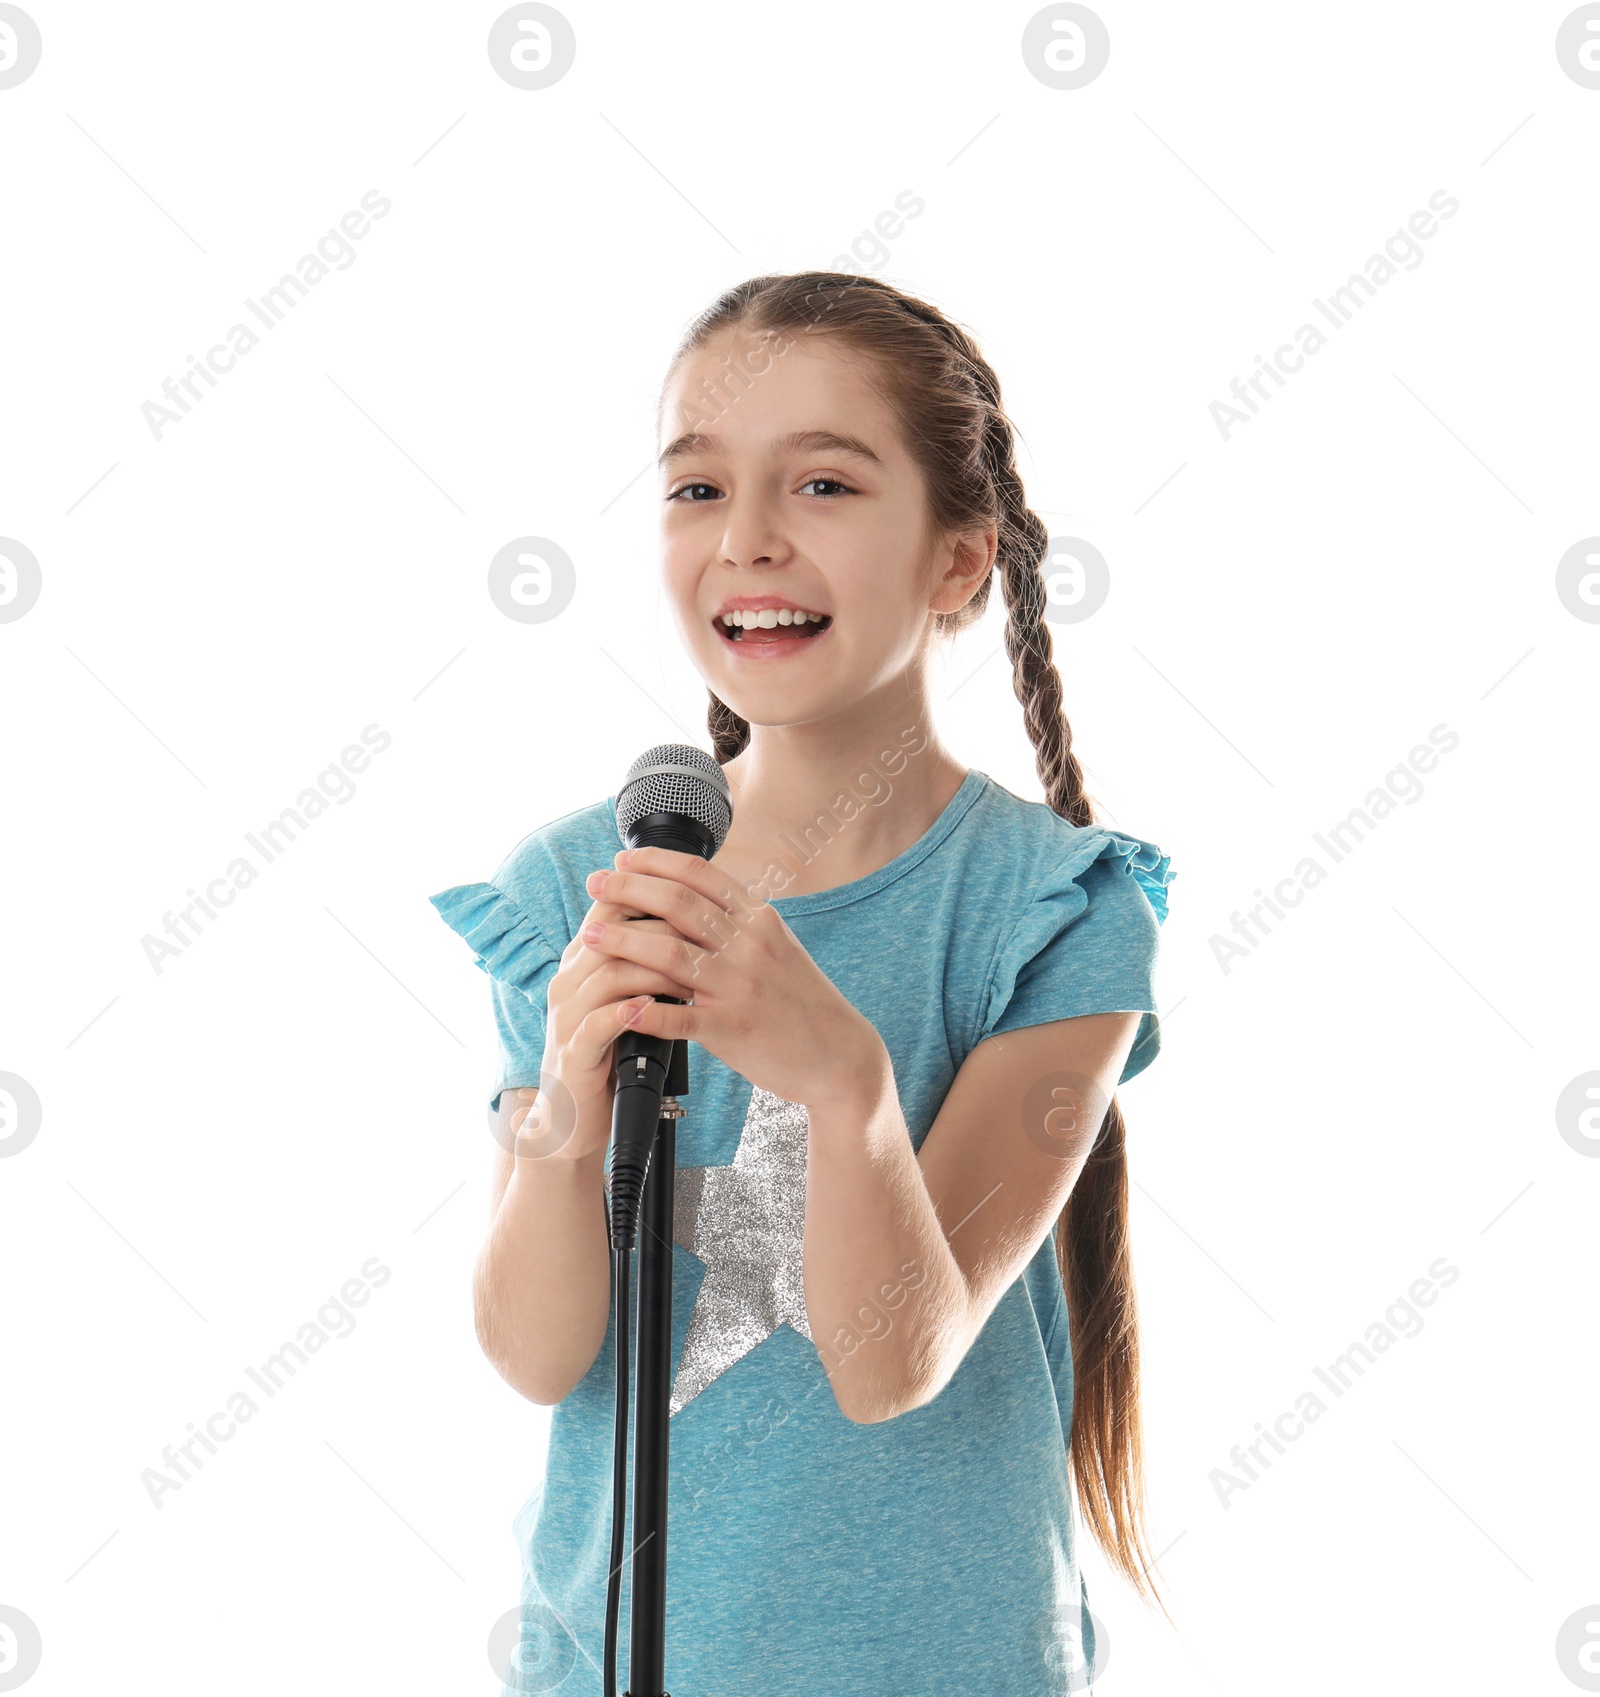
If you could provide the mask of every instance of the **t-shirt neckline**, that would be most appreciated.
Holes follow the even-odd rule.
[[[769,904],[783,916],[802,915],[849,904],[871,895],[910,871],[938,847],[991,781],[987,774],[971,767],[945,807],[921,837],[876,871],[832,888],[793,896],[773,896]],[[606,798],[612,822],[616,828],[615,795]]]

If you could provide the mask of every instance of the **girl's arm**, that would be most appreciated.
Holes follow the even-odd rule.
[[[546,1033],[540,1060],[541,1087],[501,1090],[489,1233],[474,1270],[474,1318],[480,1345],[501,1376],[525,1397],[544,1406],[559,1403],[579,1383],[599,1355],[609,1323],[611,1251],[604,1174],[612,1119],[614,1039],[626,1026],[623,1010],[658,993],[688,999],[690,987],[652,968],[598,954],[576,937],[569,942],[546,989]],[[596,901],[584,921],[623,921],[621,930],[651,934],[658,946],[677,936],[664,922],[616,904]]]
[[[508,1384],[537,1405],[557,1404],[578,1384],[598,1356],[606,1334],[611,1304],[609,1234],[603,1185],[607,1138],[589,1153],[571,1161],[510,1154],[518,1130],[539,1097],[535,1089],[509,1089],[501,1092],[489,1233],[475,1265],[473,1290],[475,1326],[482,1350]]]
[[[1139,1027],[1139,1012],[1094,1014],[1026,1028],[981,1042],[962,1066],[919,1152],[913,1150],[884,1048],[830,1073],[830,1091],[810,1102],[804,1259],[806,1307],[812,1334],[841,1410],[855,1422],[880,1422],[927,1403],[947,1384],[1005,1292],[1021,1274],[1053,1226],[1089,1153]]]

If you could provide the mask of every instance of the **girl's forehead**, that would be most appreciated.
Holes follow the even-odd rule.
[[[661,435],[663,445],[692,430],[748,441],[784,435],[798,428],[854,428],[853,433],[893,431],[894,416],[860,354],[829,336],[781,338],[743,332],[721,335],[686,353],[671,372],[662,396]]]

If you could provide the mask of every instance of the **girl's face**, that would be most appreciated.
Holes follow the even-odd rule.
[[[922,473],[904,447],[895,415],[872,383],[872,368],[832,336],[765,337],[735,330],[686,356],[670,375],[663,399],[661,452],[662,542],[666,585],[688,652],[715,694],[751,724],[789,725],[843,717],[874,691],[899,679],[922,655],[932,614],[963,605],[982,577],[973,564],[948,579],[954,550],[928,534]],[[736,613],[751,623],[727,625],[723,616]],[[823,616],[796,623],[795,613]]]

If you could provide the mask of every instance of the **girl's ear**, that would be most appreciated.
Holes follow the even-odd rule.
[[[938,557],[943,568],[930,601],[930,610],[942,613],[955,612],[965,605],[987,580],[995,565],[998,545],[998,528],[992,524],[985,528],[962,534],[948,540]]]

